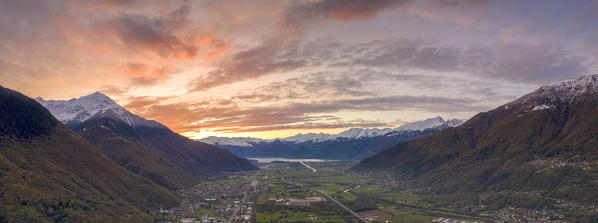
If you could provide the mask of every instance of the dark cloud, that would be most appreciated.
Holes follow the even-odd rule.
[[[424,41],[416,39],[388,39],[384,40],[378,40],[357,45],[347,47],[346,54],[341,61],[336,63],[336,65],[346,66],[359,65],[369,67],[389,67],[401,69],[408,69],[413,68],[437,71],[453,71],[458,69],[460,64],[461,54],[460,49],[455,47],[439,46],[427,44]]]
[[[318,65],[323,61],[330,56],[333,48],[339,44],[325,40],[308,42],[304,43],[295,41],[286,41],[278,39],[269,39],[255,47],[239,51],[231,55],[218,65],[218,67],[190,84],[191,91],[200,91],[223,85],[254,78],[277,72],[283,72]]]
[[[296,78],[291,78],[284,81],[270,83],[253,89],[249,89],[234,97],[233,99],[237,100],[255,102],[296,99],[303,100],[313,98],[336,98],[348,96],[374,96],[377,94],[371,89],[366,87],[376,79],[369,79],[363,76],[369,72],[343,72],[339,73],[335,72],[318,72],[306,74]]]
[[[292,78],[282,81],[269,83],[262,86],[247,90],[233,97],[232,100],[245,103],[257,103],[277,101],[301,101],[312,100],[315,98],[352,98],[369,96],[370,97],[377,97],[381,92],[379,88],[372,88],[372,86],[388,86],[393,89],[396,85],[407,86],[413,89],[425,89],[438,92],[452,91],[461,95],[474,95],[479,99],[513,98],[513,95],[504,95],[499,88],[500,84],[495,81],[477,81],[469,80],[464,77],[457,77],[423,74],[406,74],[372,70],[368,69],[361,69],[353,71],[331,71],[311,73]]]
[[[210,72],[205,76],[198,79],[192,83],[193,91],[200,90],[205,90],[214,87],[230,83],[258,77],[273,72],[281,72],[302,67],[307,65],[307,61],[300,58],[281,58],[277,55],[285,50],[282,42],[275,40],[270,40],[257,47],[235,53],[228,59],[220,64],[218,68]]]
[[[100,10],[114,8],[120,8],[139,7],[143,2],[142,0],[85,0],[77,2],[80,6],[82,8],[85,10]],[[145,1],[146,4],[148,2],[146,1]]]
[[[305,70],[315,67],[352,70],[367,69],[390,70],[403,72],[413,70],[417,70],[441,72],[453,72],[488,79],[499,79],[514,82],[521,82],[533,84],[543,84],[558,80],[574,78],[587,72],[587,65],[588,59],[582,56],[577,56],[568,51],[556,46],[548,44],[505,44],[492,47],[468,48],[435,44],[417,39],[385,39],[356,44],[344,44],[331,40],[319,40],[289,43],[272,40],[265,42],[259,46],[238,52],[233,54],[212,71],[191,83],[189,88],[193,91],[200,91],[223,85],[255,78],[270,74],[296,70]],[[323,79],[323,84],[328,87],[334,87]]]
[[[114,19],[107,22],[107,28],[116,32],[122,43],[134,49],[141,50],[149,49],[164,57],[172,57],[182,59],[193,59],[199,52],[198,46],[190,40],[186,40],[176,35],[176,32],[182,28],[186,22],[186,18],[190,11],[190,7],[184,3],[181,7],[169,13],[167,16],[157,17],[138,14],[125,13],[120,15]]]
[[[369,98],[353,99],[334,101],[327,103],[325,103],[320,107],[325,108],[347,110],[379,111],[388,110],[386,111],[409,109],[407,108],[418,109],[433,112],[453,112],[479,110],[486,108],[473,105],[478,101],[464,98],[451,98],[427,96],[408,96],[393,96]]]
[[[487,0],[435,0],[434,2],[437,6],[442,7],[454,7],[473,6],[477,6],[487,4],[490,2]]]
[[[475,74],[491,78],[497,78],[516,82],[520,81],[528,83],[534,83],[545,84],[560,80],[577,78],[579,76],[588,74],[587,64],[588,60],[586,57],[573,55],[568,51],[558,46],[547,44],[534,45],[518,44],[509,44],[485,55],[481,55],[477,54],[466,57],[472,59],[473,57],[486,58],[481,61],[487,60],[491,62],[487,64],[480,64],[471,68]],[[464,64],[470,63],[474,60],[465,60]]]
[[[422,41],[402,39],[398,40],[379,40],[363,44],[348,50],[344,60],[336,65],[343,66],[359,65],[366,67],[384,67],[403,70],[416,69],[445,72],[459,72],[485,78],[500,79],[516,82],[521,82],[537,84],[545,84],[553,81],[574,78],[587,72],[587,58],[575,55],[557,46],[546,44],[533,45],[529,44],[507,44],[498,46],[473,49],[430,45]]]
[[[357,20],[370,19],[376,16],[376,14],[382,11],[399,7],[410,0],[378,0],[374,1],[368,0],[321,0],[319,1],[311,1],[298,3],[287,9],[280,24],[284,29],[288,29],[297,32],[301,32],[306,26],[319,20],[333,20],[341,22],[347,22],[353,20]]]
[[[0,1],[0,39],[9,39],[23,41],[32,41],[44,37],[39,34],[44,34],[46,38],[49,36],[55,35],[60,31],[52,26],[46,24],[48,21],[55,20],[58,14],[64,12],[60,11],[65,7],[62,1],[42,1],[28,0],[16,1],[7,0],[5,1]]]

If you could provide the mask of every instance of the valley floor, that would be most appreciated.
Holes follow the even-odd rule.
[[[364,175],[353,173],[346,173],[345,170],[356,163],[347,161],[334,161],[330,162],[282,162],[258,163],[261,170],[231,174],[224,177],[208,180],[188,190],[179,191],[185,199],[178,208],[157,210],[153,213],[159,222],[338,222],[364,222],[342,207],[344,206],[369,222],[405,222],[409,223],[434,222],[567,222],[567,211],[527,208],[503,207],[493,204],[489,194],[434,195],[424,193],[421,188],[402,189],[397,182],[384,174],[374,175]],[[328,195],[340,202],[341,206],[327,198]]]

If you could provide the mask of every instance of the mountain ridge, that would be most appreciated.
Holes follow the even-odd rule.
[[[383,135],[370,137],[350,138],[338,138],[333,140],[297,142],[276,140],[267,142],[263,142],[251,143],[251,146],[241,146],[219,145],[219,146],[228,150],[239,156],[254,158],[305,158],[322,159],[345,160],[360,160],[373,155],[399,142],[424,136],[441,130],[445,128],[451,128],[446,124],[433,128],[429,128],[422,130],[406,130],[389,132]]]
[[[73,98],[69,100],[45,100],[39,96],[35,100],[37,101],[45,107],[60,121],[70,127],[78,125],[95,116],[111,116],[112,118],[121,120],[134,127],[137,126],[166,127],[156,121],[144,119],[130,112],[107,96],[100,92],[97,91],[89,95],[82,96],[78,98]]]
[[[167,127],[155,121],[147,120],[130,112],[102,93],[96,92],[89,95],[64,101],[58,100],[52,100],[46,101],[40,98],[36,100],[47,107],[49,111],[61,121],[88,141],[117,163],[131,171],[147,178],[158,184],[174,190],[193,186],[201,181],[201,179],[213,175],[231,171],[252,170],[256,169],[248,160],[238,157],[226,150],[200,142],[193,141],[172,131]]]
[[[598,157],[598,91],[598,75],[590,75],[574,80],[564,81],[546,85],[513,101],[489,111],[479,113],[459,127],[446,129],[423,137],[399,143],[373,156],[362,161],[350,170],[364,172],[385,172],[390,174],[393,179],[438,193],[482,193],[489,194],[503,200],[500,205],[516,207],[521,204],[517,202],[517,195],[509,194],[513,191],[538,193],[540,197],[526,197],[526,203],[544,207],[546,199],[554,199],[569,200],[589,205],[598,205],[598,195],[589,191],[598,191],[598,174],[595,170]]]
[[[0,139],[0,221],[17,222],[107,222],[145,222],[152,221],[152,217],[147,213],[151,210],[160,207],[171,207],[178,204],[178,197],[171,191],[125,169],[111,160],[81,137],[54,118],[52,114],[36,101],[17,92],[0,86]]]
[[[448,125],[450,127],[456,127],[463,123],[463,120],[455,119],[444,120],[442,117],[438,116],[433,118],[407,123],[396,128],[386,128],[382,129],[374,128],[352,128],[336,134],[316,133],[299,134],[285,138],[269,139],[264,139],[248,137],[221,137],[211,136],[197,140],[210,144],[220,146],[229,146],[250,147],[254,144],[259,143],[269,143],[277,140],[282,141],[299,143],[332,141],[340,138],[357,139],[367,137],[373,137],[382,136],[391,132],[417,130],[423,131],[425,129],[438,127],[444,124]]]

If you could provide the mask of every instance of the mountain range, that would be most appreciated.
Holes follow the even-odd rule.
[[[477,192],[495,194],[505,207],[520,204],[543,206],[572,201],[588,205],[598,205],[598,181],[598,75],[591,75],[572,80],[558,82],[541,87],[535,91],[487,112],[479,113],[457,128],[448,128],[433,134],[397,144],[359,163],[351,170],[363,172],[384,172],[391,175],[394,179],[439,193]]]
[[[370,156],[399,142],[430,134],[449,127],[456,127],[464,122],[458,119],[444,120],[441,116],[420,121],[408,123],[396,128],[386,128],[382,129],[374,128],[352,128],[337,134],[313,133],[301,134],[281,139],[275,139],[271,140],[254,138],[242,137],[231,138],[227,137],[209,137],[199,140],[222,148],[227,149],[237,155],[244,157],[269,157],[292,158],[307,158],[355,160],[359,160]]]
[[[598,201],[598,142],[598,74],[546,85],[513,101],[486,112],[479,113],[465,122],[437,117],[407,124],[397,128],[373,129],[354,128],[337,134],[301,134],[282,139],[230,138],[208,137],[199,142],[179,135],[158,122],[145,119],[130,112],[100,92],[74,99],[58,100],[31,99],[15,91],[0,87],[0,223],[20,219],[26,222],[147,222],[153,219],[148,213],[156,208],[177,206],[180,198],[173,191],[197,184],[204,178],[225,172],[257,169],[245,157],[321,158],[322,159],[364,159],[349,170],[361,173],[392,186],[394,190],[405,189],[410,193],[432,192],[435,198],[454,198],[465,204],[472,198],[483,209],[482,201],[499,208],[527,208],[535,210],[557,208],[579,209],[575,214],[590,222],[598,220],[586,207],[595,208]]]
[[[12,90],[0,87],[0,222],[145,222],[153,221],[148,211],[156,208],[177,206],[179,199],[175,193],[159,185],[120,166],[98,149],[54,118],[50,112],[34,100]]]
[[[89,95],[67,100],[46,100],[39,98],[35,99],[45,107],[60,121],[71,128],[117,163],[131,171],[170,189],[178,189],[187,187],[197,184],[203,178],[223,172],[257,169],[245,159],[240,158],[226,150],[204,143],[191,140],[172,131],[158,122],[144,119],[130,112],[102,93],[96,92]]]

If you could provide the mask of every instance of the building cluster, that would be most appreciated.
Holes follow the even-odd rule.
[[[507,207],[499,210],[491,214],[485,214],[482,216],[493,216],[506,222],[541,222],[556,223],[565,222],[565,216],[557,211],[551,210],[538,210],[522,208]]]
[[[550,198],[550,203],[554,204],[554,207],[541,209],[529,209],[525,208],[508,206],[508,207],[497,210],[488,211],[486,207],[482,203],[487,203],[490,196],[513,196],[513,195],[535,199],[548,199],[541,191],[499,191],[501,192],[487,193],[480,196],[480,202],[477,208],[469,209],[473,212],[484,212],[478,215],[488,217],[499,219],[505,222],[521,221],[534,222],[568,222],[566,214],[571,211],[583,211],[594,214],[598,213],[598,207],[594,205],[585,205],[581,203],[559,199]]]
[[[203,185],[187,190],[181,190],[180,193],[184,198],[178,207],[167,209],[160,209],[153,212],[154,216],[162,222],[209,223],[240,222],[251,222],[254,214],[254,203],[257,193],[257,181],[250,176],[238,175],[230,176],[231,179],[244,178],[250,179],[249,182]]]
[[[374,185],[383,190],[394,191],[398,190],[400,187],[400,181],[396,180],[397,179],[390,174],[381,172],[380,173],[368,175],[364,175],[365,179],[364,179],[366,183],[370,185]]]

